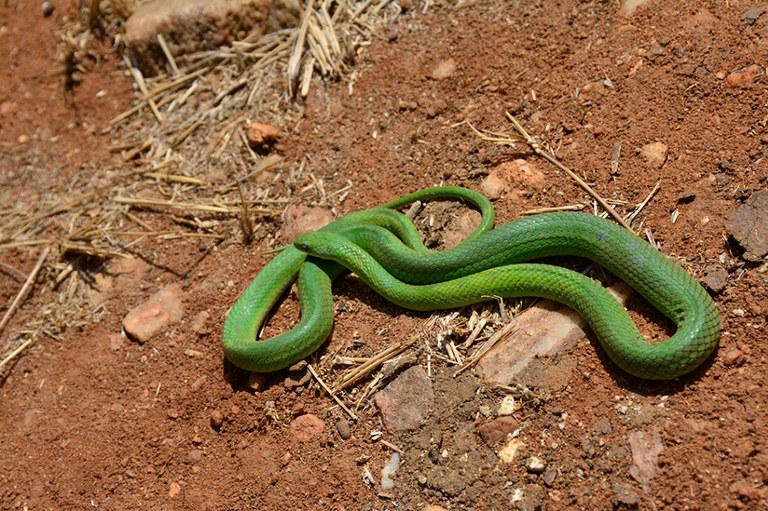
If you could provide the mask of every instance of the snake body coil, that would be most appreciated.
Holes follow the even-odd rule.
[[[609,357],[621,368],[638,377],[658,380],[675,378],[694,369],[710,356],[719,339],[720,323],[717,307],[703,288],[684,270],[637,236],[606,220],[582,213],[552,213],[527,217],[492,229],[493,213],[491,205],[483,196],[464,188],[444,187],[425,189],[387,204],[383,208],[396,208],[417,200],[440,198],[460,198],[480,209],[484,218],[476,231],[456,247],[440,252],[425,249],[411,220],[396,212],[380,208],[353,213],[316,232],[304,234],[266,266],[235,304],[224,325],[223,340],[225,356],[237,366],[256,372],[270,372],[293,364],[319,347],[330,334],[333,318],[331,282],[346,268],[354,272],[382,296],[402,306],[417,310],[432,310],[472,304],[495,297],[534,296],[548,298],[568,305],[584,316]],[[526,261],[560,255],[574,255],[594,260],[626,282],[678,326],[674,336],[657,344],[645,341],[625,310],[599,283],[574,271],[546,264],[519,264]],[[276,301],[297,276],[302,318],[295,328],[270,340],[255,342],[256,333]]]

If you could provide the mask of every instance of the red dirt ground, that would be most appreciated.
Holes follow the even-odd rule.
[[[744,263],[726,233],[726,218],[755,190],[766,189],[768,13],[749,25],[741,20],[751,2],[649,2],[630,17],[619,14],[616,2],[502,2],[477,0],[454,7],[441,2],[422,14],[419,8],[405,12],[361,56],[352,95],[342,82],[313,87],[302,121],[276,148],[290,163],[309,157],[329,193],[352,181],[355,191],[335,206],[340,214],[368,207],[439,182],[476,188],[494,167],[523,157],[548,179],[495,202],[500,224],[531,208],[591,202],[571,179],[525,151],[482,143],[462,121],[497,131],[510,131],[502,113],[507,110],[554,147],[560,160],[585,178],[603,197],[637,203],[661,180],[661,189],[641,214],[663,250],[700,278],[711,265],[723,265],[730,273],[725,290],[715,297],[724,321],[720,348],[704,367],[672,383],[650,383],[631,378],[615,367],[588,341],[553,362],[552,380],[529,382],[534,395],[515,416],[525,448],[513,464],[502,464],[477,435],[476,422],[484,406],[495,409],[504,393],[486,387],[471,373],[452,380],[452,367],[433,361],[435,406],[421,429],[382,437],[404,452],[394,490],[384,494],[361,477],[367,468],[376,480],[393,451],[370,434],[383,429],[377,409],[365,401],[346,441],[338,433],[345,416],[315,383],[296,384],[279,372],[264,391],[250,390],[246,375],[223,362],[219,333],[227,309],[270,256],[259,255],[280,225],[265,223],[255,244],[249,247],[236,241],[216,247],[206,241],[146,242],[138,247],[154,264],[116,275],[103,307],[92,311],[89,320],[41,338],[4,371],[0,389],[0,509],[421,509],[430,503],[449,509],[767,509],[768,460],[766,376],[768,372],[768,276],[766,264]],[[111,136],[99,134],[107,121],[130,106],[132,87],[108,41],[97,44],[81,83],[69,93],[54,31],[64,15],[76,16],[75,2],[59,5],[51,18],[43,18],[38,2],[6,1],[0,5],[0,178],[4,207],[36,205],[63,181],[75,180],[82,191],[110,185],[98,169],[123,164],[106,150]],[[426,317],[389,305],[353,278],[338,285],[337,324],[327,354],[359,337],[356,355],[367,356],[421,328]],[[187,318],[143,346],[120,337],[122,317],[164,285],[181,280]],[[4,350],[33,319],[71,305],[43,278],[0,337]],[[663,445],[658,472],[645,489],[633,477],[629,435],[657,431]],[[28,274],[40,248],[1,251],[0,261]],[[325,421],[322,434],[298,441],[291,421],[309,413]],[[658,140],[670,148],[662,168],[648,166],[640,148]],[[0,299],[10,303],[21,284],[18,276],[1,272]],[[542,458],[555,476],[549,483],[523,466],[530,455]],[[457,71],[443,82],[430,78],[433,68],[452,57]],[[272,326],[282,328],[294,321],[295,305],[292,297]],[[643,331],[653,332],[660,318],[637,307]],[[622,143],[620,174],[610,173],[611,146]],[[760,66],[753,79],[740,82],[736,73],[752,65]],[[203,327],[193,331],[192,318],[204,311],[210,315]],[[695,192],[691,203],[678,203],[679,195]]]

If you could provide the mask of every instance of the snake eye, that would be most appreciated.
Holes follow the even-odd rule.
[[[310,248],[309,244],[304,242],[299,242],[294,245],[298,248],[298,249],[304,252],[308,252]]]

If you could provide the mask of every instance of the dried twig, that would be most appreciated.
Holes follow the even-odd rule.
[[[337,403],[353,420],[357,420],[357,417],[338,397],[325,383],[319,376],[316,372],[311,364],[308,364],[307,367],[312,375],[318,382],[321,386]]]
[[[47,246],[41,253],[35,266],[20,290],[9,308],[0,323],[0,334],[2,332],[21,301],[26,295],[29,289],[34,282],[46,259],[50,250],[50,246]]]
[[[27,340],[14,350],[0,362],[0,371],[7,364],[22,352],[29,346],[33,343],[33,337]]]
[[[494,333],[478,352],[473,356],[462,366],[453,373],[454,378],[458,376],[466,370],[472,367],[483,357],[502,339],[510,335],[518,329],[517,321],[513,320],[508,323],[500,330]]]
[[[636,218],[640,212],[644,209],[651,200],[660,189],[661,181],[659,180],[656,184],[652,190],[648,195],[635,209],[631,214],[627,215],[626,219],[629,224],[633,223]]]
[[[334,384],[334,391],[338,392],[356,383],[385,362],[393,358],[403,352],[417,342],[419,338],[418,335],[414,335],[406,341],[388,348],[370,358],[363,364],[347,373]]]
[[[620,224],[628,230],[632,231],[631,227],[624,220],[606,201],[583,180],[571,170],[563,165],[555,158],[543,150],[540,145],[509,112],[505,112],[507,117],[513,125],[513,127],[535,154],[542,157],[563,171],[573,179],[588,193]]]

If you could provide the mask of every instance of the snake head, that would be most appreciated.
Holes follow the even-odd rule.
[[[295,248],[308,254],[319,256],[324,253],[323,246],[328,243],[327,236],[329,235],[316,232],[307,232],[296,237],[293,243]]]

